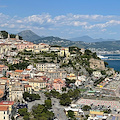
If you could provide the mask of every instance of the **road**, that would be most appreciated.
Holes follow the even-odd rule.
[[[51,98],[52,102],[52,105],[53,111],[55,115],[55,118],[56,116],[58,120],[68,120],[68,119],[64,111],[64,106],[62,106],[59,104],[59,100],[55,98]]]
[[[40,100],[36,100],[31,102],[26,103],[28,104],[28,112],[31,112],[33,106],[39,104],[44,104],[44,102],[46,98],[44,94],[45,93],[39,93],[40,97],[41,96]]]

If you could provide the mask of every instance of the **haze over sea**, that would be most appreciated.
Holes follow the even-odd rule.
[[[104,55],[104,57],[108,57],[109,58],[107,59],[109,60],[105,60],[109,65],[107,65],[111,68],[114,68],[114,70],[119,71],[120,71],[120,54],[111,54],[107,55]],[[110,61],[109,59],[113,59],[111,60]]]

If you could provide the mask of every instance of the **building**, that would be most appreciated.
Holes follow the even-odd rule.
[[[67,75],[66,71],[61,70],[58,70],[54,71],[48,71],[46,72],[46,76],[52,80],[55,79],[59,78],[64,79],[68,76]]]
[[[30,86],[32,86],[32,88],[34,91],[38,91],[42,89],[42,88],[46,88],[46,82],[42,80],[36,79],[29,79],[28,81]]]
[[[36,66],[37,70],[42,71],[51,71],[55,70],[59,68],[59,64],[49,63],[37,63]]]
[[[10,120],[9,117],[9,107],[7,106],[0,106],[0,120]]]
[[[32,86],[30,85],[24,85],[24,92],[28,92],[28,93],[32,94]]]
[[[67,79],[74,80],[78,79],[77,78],[75,74],[71,73],[67,75]]]
[[[4,65],[0,65],[0,74],[1,74],[5,75],[6,73],[7,70],[8,72],[8,67]]]
[[[65,87],[65,80],[59,79],[54,79],[52,86],[53,88],[54,89],[59,92],[62,90],[62,87]]]
[[[74,108],[68,107],[64,109],[66,115],[67,115],[69,110],[73,111],[75,116],[76,117],[80,117],[78,116],[84,115],[84,113],[81,109],[77,108]]]
[[[88,116],[88,120],[107,120],[108,115],[107,117],[106,115],[105,117],[104,112],[98,111],[90,111],[89,117],[90,116],[89,118]]]
[[[102,75],[100,71],[93,71],[93,75],[94,77],[98,77],[98,78],[102,76]]]
[[[15,101],[1,101],[0,103],[0,107],[8,107],[9,113],[10,115],[12,111],[14,107],[13,108],[14,102]],[[0,118],[0,120],[1,120],[1,119]]]

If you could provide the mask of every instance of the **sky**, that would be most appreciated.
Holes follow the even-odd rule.
[[[120,0],[0,0],[0,30],[4,30],[10,33],[12,33],[16,34],[21,31],[26,30],[31,30],[40,36],[54,36],[68,39],[71,38],[83,36],[87,35],[93,38],[115,39],[120,40]]]

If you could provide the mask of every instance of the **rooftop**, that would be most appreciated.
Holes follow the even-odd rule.
[[[0,111],[7,111],[9,107],[7,106],[0,106]]]
[[[13,105],[14,103],[14,101],[2,101],[1,100],[0,105]]]

